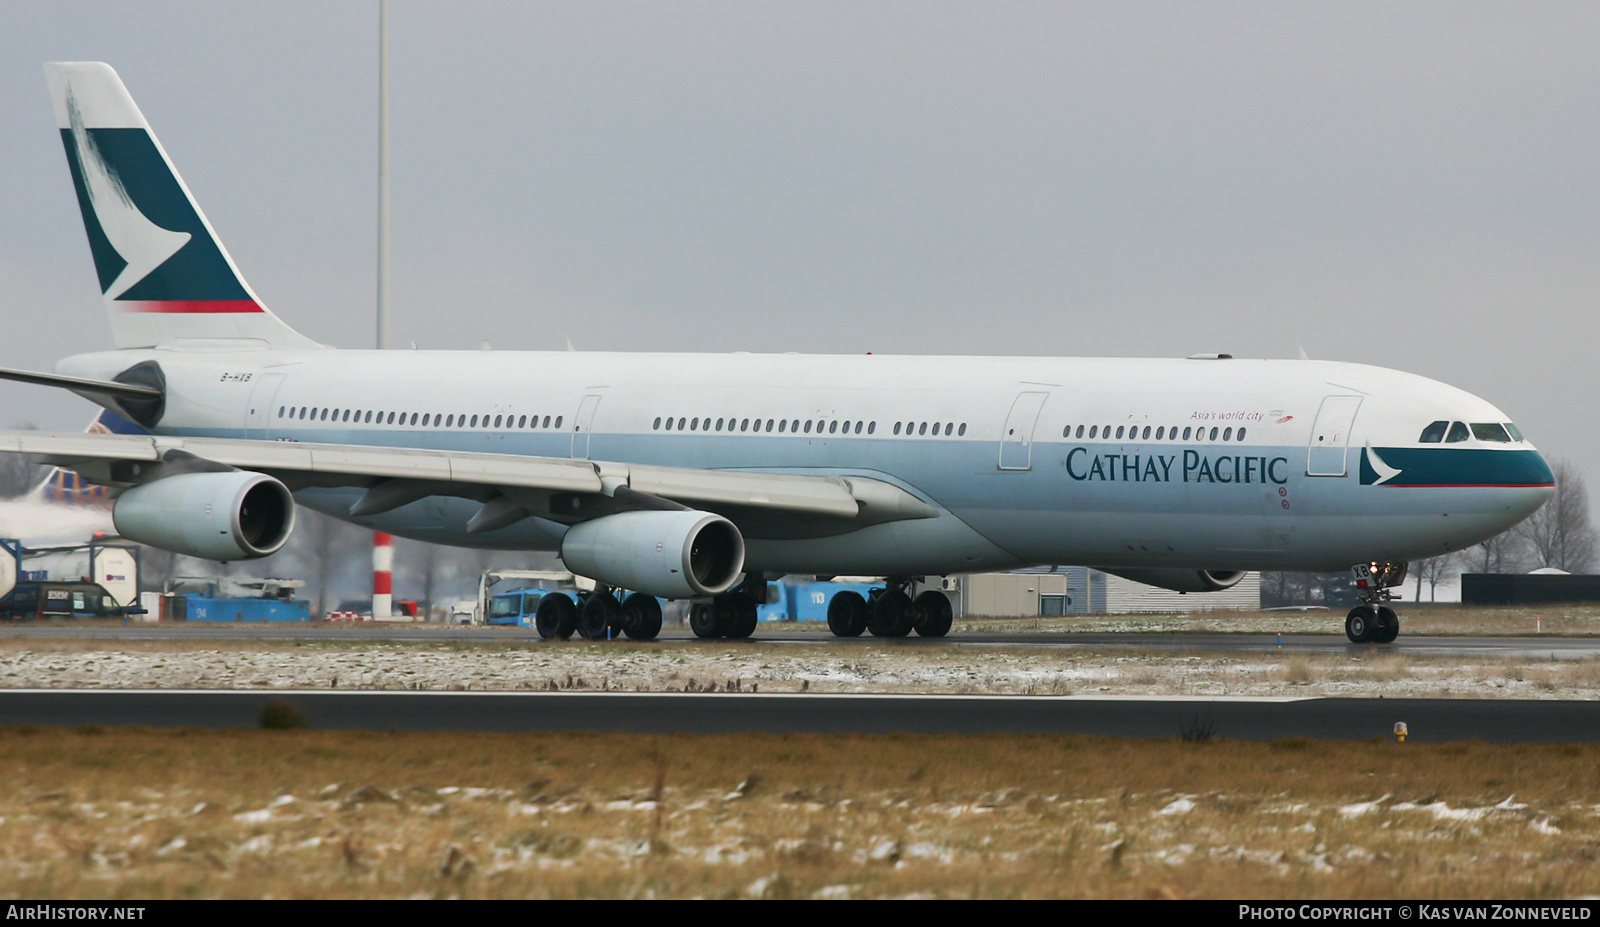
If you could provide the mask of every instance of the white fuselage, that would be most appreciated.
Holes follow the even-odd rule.
[[[748,540],[747,568],[762,571],[923,575],[1045,564],[1146,568],[1330,570],[1369,560],[1412,560],[1461,549],[1499,533],[1533,512],[1550,493],[1547,466],[1526,441],[1420,443],[1429,422],[1507,423],[1504,413],[1473,395],[1426,378],[1364,365],[1315,361],[1013,357],[849,356],[298,350],[222,350],[125,350],[73,357],[57,365],[59,373],[106,379],[142,360],[158,360],[167,380],[166,410],[156,433],[492,452],[700,468],[870,477],[900,486],[937,509],[940,517],[884,523],[833,534],[791,530],[780,516],[736,520]],[[558,549],[564,526],[536,517],[488,533],[466,533],[476,503],[442,495],[363,519],[347,515],[360,488],[298,489],[301,504],[379,530],[444,544],[511,549]]]

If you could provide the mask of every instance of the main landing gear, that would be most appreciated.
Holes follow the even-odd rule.
[[[827,614],[828,625],[833,634],[840,637],[858,637],[865,630],[878,637],[905,637],[913,631],[923,637],[943,637],[949,632],[953,619],[953,611],[948,597],[936,590],[927,590],[912,598],[908,593],[912,580],[891,578],[885,588],[871,590],[870,598],[864,598],[858,593],[847,590],[835,594],[829,602]]]
[[[1398,636],[1400,628],[1398,614],[1385,603],[1394,599],[1390,589],[1400,586],[1404,582],[1408,564],[1401,562],[1370,562],[1353,566],[1352,571],[1361,603],[1347,614],[1346,635],[1353,643],[1392,643]]]
[[[767,598],[767,584],[762,573],[748,574],[739,586],[706,602],[694,603],[690,610],[690,627],[696,636],[703,639],[721,638],[739,640],[748,639],[756,629],[758,621],[757,606]]]
[[[662,626],[662,611],[658,599],[642,593],[634,593],[619,601],[612,589],[600,585],[592,593],[581,593],[577,604],[564,593],[551,593],[541,597],[534,621],[541,637],[566,640],[574,633],[587,640],[603,640],[619,638],[625,635],[632,640],[650,641],[656,638]]]

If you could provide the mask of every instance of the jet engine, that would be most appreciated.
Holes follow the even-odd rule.
[[[560,554],[569,571],[600,582],[664,598],[691,598],[721,594],[733,586],[743,571],[745,551],[742,535],[730,521],[712,513],[690,510],[686,511],[637,511],[612,514],[575,525],[564,534]]]
[[[1245,575],[1245,571],[1224,571],[1169,569],[1106,569],[1105,572],[1138,582],[1178,592],[1211,592],[1225,590],[1237,584]]]
[[[276,479],[263,474],[240,471],[181,473],[129,488],[117,496],[112,517],[118,533],[129,539],[187,556],[222,561],[261,558],[277,552],[285,543],[294,527],[294,500],[288,489]]]

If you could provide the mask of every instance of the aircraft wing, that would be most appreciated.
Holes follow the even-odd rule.
[[[464,496],[504,509],[509,505],[525,513],[573,523],[621,510],[645,508],[703,508],[726,513],[738,523],[738,513],[815,516],[859,524],[937,516],[937,510],[897,486],[868,478],[714,470],[489,453],[224,438],[0,431],[0,452],[30,453],[78,471],[91,482],[117,486],[148,481],[166,471],[231,468],[272,474],[294,490],[312,486],[365,488],[366,492],[351,510],[354,515],[376,514],[434,495]]]

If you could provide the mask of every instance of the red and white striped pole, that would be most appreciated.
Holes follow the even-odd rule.
[[[372,614],[373,620],[389,620],[392,616],[392,592],[393,540],[391,535],[383,532],[374,532],[373,563],[373,593]]]

